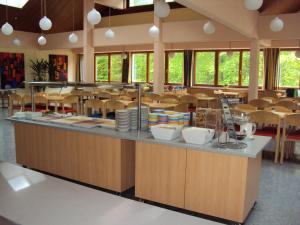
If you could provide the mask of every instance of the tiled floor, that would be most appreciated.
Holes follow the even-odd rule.
[[[263,163],[261,180],[260,185],[260,193],[256,208],[250,215],[245,225],[300,225],[300,165],[290,163],[286,163],[282,166],[276,165],[273,162],[264,160]],[[11,162],[15,162],[15,149],[13,128],[9,122],[4,121],[7,112],[0,109],[0,160],[3,160]]]

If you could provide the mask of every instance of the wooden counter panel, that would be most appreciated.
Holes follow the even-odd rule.
[[[16,136],[17,162],[30,167],[36,169],[97,186],[108,189],[120,192],[134,186],[134,170],[135,142],[92,134],[42,126],[15,123]]]
[[[187,150],[187,165],[186,180],[185,203],[185,208],[189,210],[198,212],[238,222],[244,222],[244,221],[255,201],[257,197],[259,183],[258,183],[260,167],[255,168],[260,160],[251,159],[242,157],[190,150]],[[249,167],[249,163],[254,165]]]
[[[149,200],[181,208],[184,208],[185,173],[186,165],[186,150],[181,148],[169,147],[165,145],[151,144],[150,143],[136,142],[136,170],[135,195],[140,198]]]

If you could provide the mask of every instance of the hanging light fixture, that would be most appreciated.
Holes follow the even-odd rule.
[[[7,0],[6,1],[6,23],[2,25],[1,30],[3,34],[8,36],[12,34],[13,33],[13,29],[12,25],[8,23],[8,11]]]
[[[96,25],[96,24],[100,23],[101,19],[101,15],[99,11],[98,12],[95,8],[93,9],[87,14],[87,18],[88,22],[92,25]]]
[[[109,7],[109,28],[105,33],[105,37],[109,39],[113,39],[115,37],[115,33],[114,32],[111,28],[111,24],[110,19],[111,10]]]
[[[168,16],[169,16],[170,12],[170,7],[168,3],[163,0],[159,0],[154,3],[154,12],[155,16],[159,17],[160,18],[164,18]]]
[[[72,12],[73,28],[73,32],[69,35],[68,40],[69,38],[69,42],[73,44],[78,42],[78,36],[74,33],[75,27],[75,22],[74,15],[75,17],[75,12],[74,7],[75,9],[74,0],[72,0],[72,5],[73,9]]]
[[[18,38],[14,38],[16,39],[13,39],[13,44],[18,47],[21,46],[21,42]]]
[[[38,38],[38,44],[41,45],[41,46],[46,45],[47,41],[45,37],[42,35]]]
[[[271,31],[275,32],[279,32],[283,30],[284,26],[284,23],[282,19],[277,16],[270,22],[270,27]],[[277,0],[277,10],[279,10],[279,1]]]
[[[295,52],[295,56],[300,59],[300,50],[298,50]],[[300,47],[300,39],[299,41],[299,49]]]
[[[44,17],[41,18],[39,22],[39,25],[42,30],[46,31],[51,29],[52,27],[52,22],[46,15],[46,0],[44,0],[44,3],[43,0],[41,0],[41,8],[43,12],[43,2],[44,4]]]
[[[231,42],[229,42],[229,50],[227,51],[227,55],[230,59],[233,55],[233,50],[232,52]]]
[[[263,2],[263,0],[244,0],[244,5],[247,10],[251,10],[252,11],[257,10],[262,6]]]
[[[153,38],[155,38],[159,36],[159,31],[160,33],[158,26],[157,28],[154,24],[151,28],[150,26],[149,33],[149,35]]]
[[[214,25],[211,21],[207,21],[204,25],[203,27],[203,31],[207,34],[211,34],[215,33],[215,29],[216,30]]]
[[[125,49],[122,53],[121,57],[123,58],[121,59],[127,59],[128,57],[128,55],[125,51]]]

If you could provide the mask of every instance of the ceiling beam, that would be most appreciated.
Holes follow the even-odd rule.
[[[255,12],[246,10],[243,4],[243,1],[231,0],[177,0],[175,1],[201,14],[206,16],[211,19],[220,23],[242,34],[249,38],[253,38],[258,39],[258,13],[256,10]]]
[[[112,8],[116,9],[120,9],[121,10],[126,8],[126,1],[122,0],[95,0],[95,3],[99,4]]]

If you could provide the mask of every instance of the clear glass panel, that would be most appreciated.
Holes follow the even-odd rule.
[[[243,57],[242,60],[242,86],[249,86],[249,82],[250,66],[250,52],[248,51],[243,51],[242,56]]]
[[[299,87],[300,67],[300,59],[298,59],[295,55],[295,51],[280,51],[280,68],[279,83],[279,87]]]
[[[233,54],[230,58],[227,54],[227,52],[220,52],[219,57],[219,64],[218,83],[220,85],[238,85],[239,71],[239,61],[240,53],[238,52],[233,52]]]
[[[149,82],[152,83],[153,83],[154,66],[154,55],[153,53],[149,53]]]
[[[100,82],[107,81],[108,81],[108,55],[97,55],[96,58],[96,81]]]
[[[153,4],[154,1],[152,0],[130,0],[129,2],[129,6],[132,7],[136,6],[149,5]],[[174,2],[174,0],[166,0],[166,2]]]
[[[215,52],[197,52],[196,55],[196,59],[195,63],[196,68],[195,75],[195,84],[203,84],[214,85],[215,69]]]
[[[121,54],[112,54],[111,57],[110,77],[111,75],[110,80],[116,82],[121,82],[122,80],[122,66],[123,60]]]
[[[146,82],[146,78],[147,62],[147,53],[135,53],[133,54],[132,55],[132,82]]]
[[[184,65],[184,53],[182,52],[176,52],[173,57],[168,57],[169,62],[168,73],[168,83],[180,84],[183,83]]]

